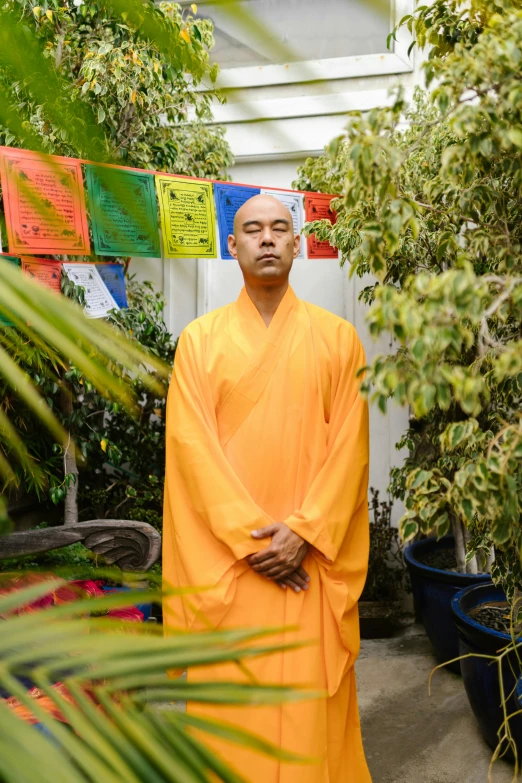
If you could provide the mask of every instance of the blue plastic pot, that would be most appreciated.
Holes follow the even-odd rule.
[[[473,620],[468,613],[485,602],[498,601],[505,601],[505,595],[503,591],[492,584],[468,586],[453,597],[451,605],[454,622],[458,633],[460,655],[466,655],[470,653],[493,655],[510,643],[511,639],[509,635],[488,629]],[[498,743],[498,731],[504,720],[501,704],[498,664],[483,658],[470,657],[461,660],[461,670],[466,692],[471,706],[486,742],[494,749]],[[522,671],[515,655],[504,658],[502,675],[505,697],[509,696],[507,703],[508,716],[522,709]],[[517,715],[510,720],[511,733],[516,743],[519,759],[522,755],[522,715]],[[506,754],[512,758],[512,754]]]
[[[431,643],[437,656],[441,662],[447,662],[459,656],[458,638],[451,611],[451,600],[457,592],[470,585],[491,583],[489,575],[464,574],[433,568],[423,564],[419,559],[433,549],[454,547],[454,537],[448,536],[441,539],[429,538],[418,541],[406,548],[404,555],[410,574],[416,610],[419,614]],[[461,666],[457,662],[447,667],[458,674]]]

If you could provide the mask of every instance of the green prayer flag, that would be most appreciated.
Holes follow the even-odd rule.
[[[150,257],[161,258],[160,250],[156,200],[153,176],[147,173],[128,171],[123,169],[91,165],[86,165],[86,175],[95,251],[98,255]]]

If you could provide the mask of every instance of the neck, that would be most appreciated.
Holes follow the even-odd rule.
[[[264,322],[268,326],[289,286],[288,277],[278,285],[258,286],[251,286],[245,278],[245,289],[250,298],[263,318]]]

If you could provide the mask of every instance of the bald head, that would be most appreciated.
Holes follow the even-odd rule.
[[[253,286],[262,286],[281,285],[288,278],[293,260],[299,254],[300,237],[295,235],[291,213],[285,205],[274,196],[259,194],[246,201],[236,213],[234,221],[234,234],[228,237],[228,245],[231,255],[237,259],[246,282]]]
[[[286,220],[290,226],[293,226],[292,217],[290,211],[283,203],[273,196],[264,194],[259,194],[247,200],[237,211],[234,220],[234,235],[237,235],[238,229],[246,222],[256,218],[259,214],[265,214],[267,211],[274,216],[279,216],[281,220]]]

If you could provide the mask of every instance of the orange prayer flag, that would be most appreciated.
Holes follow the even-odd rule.
[[[0,165],[9,247],[10,253],[43,253],[79,255],[89,254],[90,248],[80,160],[64,157],[52,156],[14,148],[1,147],[0,152]]]

